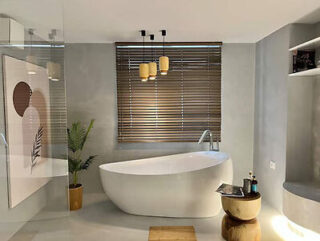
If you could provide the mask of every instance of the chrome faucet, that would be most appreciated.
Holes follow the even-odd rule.
[[[198,143],[199,144],[201,144],[204,140],[207,135],[208,134],[209,134],[210,140],[209,147],[209,151],[219,151],[219,143],[217,138],[216,143],[217,148],[214,148],[213,141],[214,143],[213,138],[213,133],[209,130],[205,130],[202,134],[202,135],[199,140]]]

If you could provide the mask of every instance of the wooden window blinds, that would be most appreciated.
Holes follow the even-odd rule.
[[[139,75],[139,64],[143,62],[143,44],[136,43],[116,43],[117,92],[118,116],[118,142],[196,142],[204,130],[209,129],[213,132],[214,138],[220,141],[221,127],[221,42],[195,43],[164,43],[154,43],[152,52],[150,43],[146,43],[144,49],[144,56],[145,62],[149,62],[154,58],[158,65],[159,56],[162,56],[164,49],[165,55],[169,57],[170,63],[168,75],[162,77],[159,73],[155,81],[141,82]]]

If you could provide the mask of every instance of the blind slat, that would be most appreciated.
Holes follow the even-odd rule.
[[[154,43],[155,47],[152,51],[148,42],[143,52],[142,43],[116,43],[117,90],[118,106],[118,142],[196,142],[204,130],[211,129],[216,139],[220,140],[221,124],[221,42],[212,42],[194,43],[165,43],[164,50],[170,61],[170,68],[167,76],[158,75],[156,80],[142,83],[139,77],[139,63],[156,60],[158,66],[158,58],[163,54],[162,43]]]

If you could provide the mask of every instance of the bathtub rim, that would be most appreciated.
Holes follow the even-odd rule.
[[[160,156],[150,157],[139,159],[138,159],[123,161],[116,162],[106,163],[99,165],[99,169],[100,173],[102,171],[120,175],[142,176],[147,176],[145,177],[152,176],[168,176],[186,174],[186,173],[195,172],[203,170],[214,167],[214,166],[218,166],[226,162],[230,161],[233,166],[233,164],[230,155],[224,152],[220,152],[212,151],[212,152],[225,154],[227,158],[220,160],[215,159],[216,163],[212,165],[200,168],[196,168],[191,170],[177,172],[171,173],[157,173],[149,174],[135,173],[121,172],[109,170],[105,168],[105,166],[119,164],[123,164],[131,162],[142,161],[146,159],[148,159],[160,157],[169,157],[182,154],[196,153],[203,152],[209,152],[207,151],[199,151],[197,152],[190,152],[174,154],[170,155]]]

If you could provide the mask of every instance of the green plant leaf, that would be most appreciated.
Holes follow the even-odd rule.
[[[85,135],[82,140],[81,147],[81,151],[83,148],[85,143],[88,136],[88,135],[93,127],[94,121],[96,120],[92,119],[91,119],[90,123],[86,131]]]
[[[87,160],[81,165],[81,169],[83,170],[87,170],[89,166],[97,155],[93,155],[95,156],[89,156]]]
[[[73,152],[75,152],[82,149],[84,140],[86,137],[86,132],[84,128],[82,127],[80,122],[75,122],[74,124],[73,122],[71,129],[67,129],[68,137],[68,148]]]
[[[70,157],[68,159],[68,171],[71,173],[73,173],[80,170],[81,160],[77,160]]]
[[[68,167],[69,172],[75,175],[79,171],[88,169],[89,166],[92,162],[96,156],[89,156],[85,162],[84,163],[81,159],[82,150],[89,134],[91,130],[93,127],[94,119],[92,119],[87,129],[84,128],[81,124],[81,122],[74,122],[71,127],[67,129],[68,137],[68,147],[70,151],[69,154],[68,158],[69,168]]]

